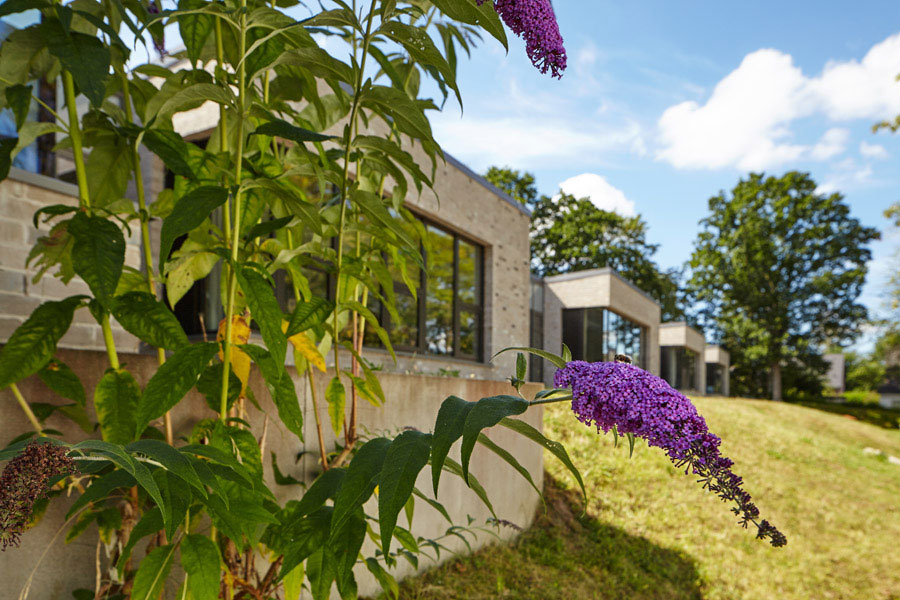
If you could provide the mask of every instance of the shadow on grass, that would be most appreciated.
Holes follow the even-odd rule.
[[[401,585],[400,598],[430,600],[508,598],[536,600],[641,599],[702,599],[700,576],[692,557],[672,549],[665,548],[587,515],[581,516],[582,505],[580,495],[564,488],[545,472],[545,490],[548,506],[547,514],[540,510],[533,525],[511,544],[490,546],[471,556],[454,560]]]
[[[872,424],[885,429],[900,429],[900,410],[883,408],[877,405],[868,405],[859,403],[816,401],[796,401],[793,403],[806,407],[846,416],[850,418]]]

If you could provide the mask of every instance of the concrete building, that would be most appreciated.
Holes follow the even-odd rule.
[[[707,345],[704,351],[706,375],[705,379],[706,383],[705,393],[712,395],[725,396],[730,396],[730,355],[727,350],[717,345]]]
[[[610,268],[602,268],[558,275],[546,278],[542,287],[543,301],[543,348],[558,354],[564,343],[570,348],[573,358],[590,361],[612,361],[617,353],[632,357],[633,363],[655,374],[660,373],[659,348],[660,305],[650,296]],[[551,384],[554,370],[550,364],[544,363],[544,382]]]
[[[705,339],[702,333],[683,322],[661,323],[659,330],[659,339],[661,371],[660,376],[668,382],[674,388],[686,393],[703,393],[706,384]]]
[[[396,364],[378,347],[367,348],[365,356],[383,368],[381,380],[388,402],[382,410],[364,406],[361,422],[374,431],[393,431],[408,426],[430,431],[442,400],[452,394],[471,400],[511,391],[504,379],[513,373],[515,356],[510,354],[489,360],[500,348],[528,345],[531,290],[528,210],[452,157],[437,165],[434,190],[417,195],[413,186],[405,204],[425,224],[435,255],[429,258],[430,271],[420,273],[417,298],[403,294],[402,323],[390,323],[399,359]],[[90,292],[77,276],[66,285],[49,273],[38,279],[36,266],[25,262],[38,237],[48,234],[50,226],[43,224],[36,231],[30,222],[37,209],[56,204],[77,205],[77,189],[71,182],[71,155],[49,153],[43,139],[22,153],[0,187],[0,345],[42,302]],[[63,520],[69,500],[56,501],[39,527],[24,536],[22,548],[0,561],[0,576],[6,588],[17,593],[41,552],[50,545],[44,564],[53,564],[60,576],[42,578],[31,587],[32,598],[68,598],[71,588],[93,588],[96,535],[83,535],[70,546],[50,541]],[[477,449],[471,471],[481,478],[501,518],[523,527],[530,525],[539,501],[527,482],[490,452]],[[59,356],[82,377],[89,397],[107,365],[100,328],[86,310],[79,310],[70,331],[59,343]],[[282,458],[281,470],[300,480],[310,480],[317,470],[314,430],[307,431],[305,444],[270,420],[266,447]],[[219,321],[213,295],[218,286],[212,279],[198,282],[173,310],[194,340],[213,333]],[[155,370],[155,353],[114,323],[114,336],[121,359],[143,386]],[[517,457],[540,487],[543,474],[543,449],[502,427],[487,433]],[[456,523],[466,524],[467,514],[482,522],[490,515],[468,489],[449,480],[439,496]],[[193,111],[178,115],[174,122],[180,133],[202,145],[218,116],[217,105],[209,103]],[[0,439],[7,440],[30,428],[9,389],[0,390]],[[212,415],[196,390],[172,414],[177,437],[185,434],[198,420]],[[142,163],[149,202],[172,183],[160,160],[143,152]],[[417,505],[414,533],[435,538],[447,528],[438,513],[423,503]],[[61,402],[34,376],[19,384],[25,397],[51,403]],[[308,429],[314,422],[308,383],[290,367]],[[56,413],[46,420],[46,428],[62,430],[70,441],[87,436]],[[134,269],[142,266],[138,229],[133,226],[125,262]],[[257,373],[250,383],[263,409],[276,413]],[[360,593],[375,595],[380,590],[366,573],[360,579]],[[522,417],[540,429],[542,411],[538,407]],[[158,255],[159,220],[151,225],[153,256]],[[327,274],[310,273],[311,284],[329,288]],[[250,421],[260,428],[253,433],[261,437],[263,418],[250,407]],[[320,399],[332,373],[322,373],[316,379]],[[451,301],[438,301],[437,290],[453,289]],[[445,541],[452,551],[465,551],[463,542]],[[471,545],[476,548],[495,539],[485,534]],[[397,576],[409,574],[413,569],[402,561]],[[410,150],[423,166],[428,164],[420,150]],[[0,125],[8,129],[9,112],[0,114]],[[504,538],[515,534],[513,528],[499,531]],[[655,329],[643,337],[656,340]],[[422,570],[433,565],[423,559]]]
[[[837,395],[843,394],[846,390],[845,357],[842,353],[828,353],[823,356],[824,360],[828,363],[828,368],[825,375],[825,385]]]

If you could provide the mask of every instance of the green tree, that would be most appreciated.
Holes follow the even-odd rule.
[[[660,302],[664,321],[684,317],[678,297],[680,275],[677,270],[663,271],[653,259],[659,247],[646,241],[647,224],[640,216],[624,217],[616,213],[599,209],[587,198],[578,198],[561,192],[556,198],[538,194],[533,175],[507,168],[491,167],[485,175],[489,181],[532,209],[531,237],[532,271],[541,277],[596,268],[611,267]]]
[[[866,355],[855,352],[845,352],[845,367],[846,377],[845,382],[847,390],[874,391],[884,380],[886,372],[884,364],[874,354]]]
[[[827,341],[838,342],[850,340],[866,317],[866,308],[857,302],[867,273],[866,263],[872,254],[866,244],[879,238],[878,230],[860,225],[839,193],[827,195],[816,193],[817,183],[806,173],[790,172],[780,177],[752,174],[741,180],[729,194],[722,192],[709,199],[710,215],[701,221],[701,229],[690,263],[692,273],[688,284],[699,301],[704,303],[707,320],[714,323],[722,342],[731,349],[738,377],[733,380],[740,388],[771,390],[772,399],[782,400],[782,370],[815,371],[821,368],[820,351]]]

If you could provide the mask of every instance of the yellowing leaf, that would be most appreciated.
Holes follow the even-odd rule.
[[[251,364],[251,359],[246,353],[236,347],[232,347],[232,370],[242,384],[242,393],[245,391],[248,383]],[[247,317],[240,315],[234,315],[232,319],[231,343],[235,345],[240,345],[245,344],[249,341],[250,335],[250,325]],[[221,342],[225,339],[226,331],[226,319],[222,319],[219,324],[217,335],[217,341]],[[218,353],[220,360],[224,361],[223,351],[220,349]]]
[[[301,332],[287,339],[291,342],[296,351],[321,371],[325,373],[326,367],[324,357],[319,351],[312,339],[305,332]],[[281,330],[286,331],[288,326],[288,321],[283,321]]]

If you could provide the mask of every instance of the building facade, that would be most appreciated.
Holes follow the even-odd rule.
[[[730,354],[723,347],[716,345],[707,345],[704,352],[706,373],[706,385],[705,392],[711,395],[726,396],[730,396]]]
[[[664,379],[674,388],[686,393],[703,393],[706,386],[705,339],[702,333],[683,322],[662,323],[659,329],[659,339],[661,371],[660,376]]]

